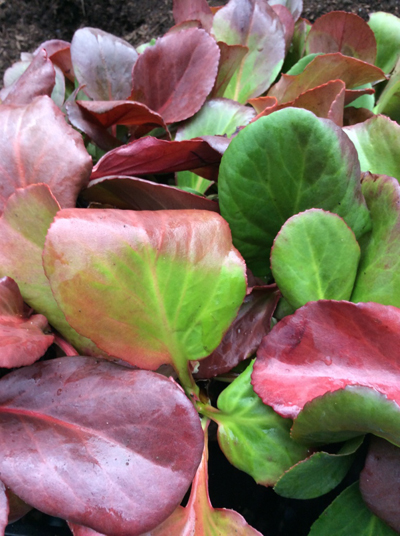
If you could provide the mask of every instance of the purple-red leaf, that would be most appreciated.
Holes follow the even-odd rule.
[[[213,17],[212,12],[206,0],[173,0],[173,14],[176,24],[179,24],[186,21],[196,20],[200,21],[202,26],[207,31],[211,30]]]
[[[6,527],[8,523],[9,506],[6,491],[4,484],[0,480],[0,536],[4,536]]]
[[[280,4],[276,4],[271,6],[272,8],[278,16],[281,22],[282,26],[284,30],[285,46],[285,53],[287,54],[292,40],[295,26],[295,22],[293,17],[291,13],[288,8]]]
[[[132,69],[139,55],[134,47],[124,40],[101,30],[87,27],[76,31],[71,44],[71,56],[76,78],[81,85],[85,85],[84,92],[95,100],[124,100],[128,98],[132,90],[131,77]]]
[[[30,365],[42,357],[49,346],[53,343],[54,335],[47,335],[42,332],[49,328],[47,319],[41,314],[30,316],[24,313],[24,306],[22,297],[17,285],[14,280],[8,277],[3,277],[0,281],[0,367],[8,368],[12,368],[26,365]]]
[[[217,202],[193,194],[167,185],[154,183],[146,180],[134,177],[114,176],[94,180],[89,183],[88,187],[83,193],[84,198],[89,201],[93,201],[114,206],[121,209],[141,210],[184,209],[210,210],[215,212],[219,211]]]
[[[151,372],[134,370],[93,358],[65,357],[38,363],[11,373],[0,380],[0,442],[2,454],[0,461],[0,474],[3,482],[28,503],[48,514],[58,516],[112,536],[137,536],[161,523],[180,503],[194,475],[201,458],[203,443],[203,434],[197,412],[180,387],[170,379]]]
[[[221,154],[212,148],[209,143],[199,138],[191,140],[177,141],[160,140],[149,136],[135,141],[124,146],[113,150],[102,157],[92,171],[91,180],[112,175],[123,175],[132,176],[173,172],[194,169],[209,166],[209,171],[206,178],[215,179],[218,174],[218,168],[221,158]]]
[[[333,11],[318,18],[313,25],[308,35],[306,42],[306,47],[307,53],[319,53],[317,52],[330,53],[339,52],[347,56],[351,56],[371,64],[375,63],[377,51],[376,39],[373,32],[366,22],[360,17],[353,13],[349,13],[342,11]]]
[[[228,372],[240,362],[249,357],[255,352],[260,344],[262,339],[270,330],[271,319],[280,296],[279,291],[275,285],[253,288],[252,292],[246,296],[237,316],[217,348],[212,354],[199,362],[199,366],[196,373],[196,377],[201,378],[210,378],[214,376]]]
[[[3,104],[12,105],[26,105],[31,103],[35,97],[46,95],[50,97],[55,84],[56,75],[54,67],[44,50],[40,50],[34,57],[32,61],[24,73],[10,86],[2,90],[1,95]]]
[[[360,490],[363,498],[370,510],[382,519],[399,534],[400,530],[400,448],[381,438],[371,436],[369,449],[364,468],[361,472],[360,477]]]
[[[81,525],[69,522],[68,521],[68,525],[72,532],[73,536],[108,536],[101,533],[100,533],[89,528]]]
[[[327,393],[355,385],[369,387],[385,395],[391,400],[400,403],[400,394],[398,349],[400,344],[400,309],[375,303],[363,303],[355,304],[344,301],[321,300],[316,302],[310,302],[279,322],[270,333],[264,338],[258,351],[252,378],[252,385],[265,404],[272,406],[276,412],[285,417],[295,418],[306,403]]]
[[[2,211],[7,198],[18,188],[38,183],[45,183],[49,185],[53,194],[62,207],[71,207],[75,206],[76,199],[82,187],[86,186],[92,166],[91,158],[85,149],[81,136],[70,126],[66,122],[64,116],[48,96],[36,98],[31,104],[24,106],[11,106],[1,105],[0,110],[0,211]]]
[[[229,45],[222,41],[217,42],[220,52],[220,59],[217,77],[213,88],[210,97],[214,98],[219,97],[223,97],[225,91],[233,75],[250,49],[246,46],[240,45]]]
[[[214,39],[204,30],[194,28],[167,35],[157,40],[155,45],[147,48],[137,61],[134,67],[132,76],[133,84],[132,99],[143,103],[162,116],[167,124],[189,118],[199,110],[213,87],[217,74],[220,51]]]
[[[71,59],[71,55],[70,50],[71,46],[69,42],[63,40],[53,39],[44,42],[38,47],[34,53],[35,56],[41,49],[45,50],[49,58],[53,64],[58,66],[67,78],[73,82],[74,82],[75,78]]]

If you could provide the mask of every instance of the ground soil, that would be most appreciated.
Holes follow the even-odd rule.
[[[19,58],[21,52],[31,52],[43,41],[56,38],[70,41],[76,29],[86,26],[97,27],[125,39],[135,46],[161,35],[173,24],[172,9],[172,0],[25,0],[0,0],[0,77],[2,78],[5,69]],[[351,11],[367,19],[370,12],[377,11],[387,11],[400,17],[400,0],[369,0],[356,2],[349,0],[304,0],[303,16],[312,21],[319,16],[333,10]],[[210,5],[226,4],[226,0],[211,0]]]

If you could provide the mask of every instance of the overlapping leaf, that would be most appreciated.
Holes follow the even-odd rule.
[[[72,329],[55,301],[43,269],[42,260],[42,252],[48,228],[60,207],[46,185],[40,184],[18,190],[10,197],[0,220],[0,277],[9,276],[13,278],[18,285],[24,300],[37,312],[43,314],[54,327],[76,348],[86,355],[104,355],[91,341],[82,337]]]
[[[189,2],[186,0],[174,0],[173,5],[173,14],[176,24],[179,24],[186,21],[197,20],[201,23],[203,28],[208,31],[211,29],[213,16],[210,8],[206,0],[192,0]]]
[[[217,41],[220,51],[220,60],[216,80],[210,96],[214,98],[223,97],[226,89],[234,73],[239,67],[243,59],[249,50],[248,47],[241,45],[229,45],[221,41]]]
[[[71,45],[71,58],[76,78],[80,85],[84,85],[84,92],[94,100],[125,100],[131,95],[132,81],[131,77],[132,69],[138,57],[138,53],[128,42],[102,30],[88,27],[77,30],[73,37]]]
[[[391,13],[378,12],[376,13],[371,13],[368,23],[374,33],[377,43],[377,52],[376,65],[382,69],[386,73],[390,73],[400,57],[400,19]]]
[[[43,48],[46,52],[49,58],[55,66],[59,67],[63,73],[67,78],[73,82],[75,81],[75,75],[73,69],[70,50],[71,46],[69,42],[63,40],[57,39],[52,39],[44,42],[40,44],[38,48],[35,50],[34,55],[38,54]]]
[[[200,461],[203,444],[203,434],[197,413],[183,391],[171,380],[151,372],[137,371],[92,358],[66,357],[25,367],[1,379],[0,418],[0,440],[2,453],[0,468],[3,481],[23,499],[42,511],[103,532],[109,536],[125,534],[137,536],[161,523],[180,503],[194,475]]]
[[[11,106],[1,105],[0,110],[0,210],[2,211],[7,198],[18,188],[38,183],[45,183],[49,185],[54,195],[62,207],[70,207],[75,206],[77,196],[82,187],[86,186],[92,166],[91,159],[84,146],[81,136],[70,126],[66,122],[64,116],[49,97],[43,96],[35,99],[32,103],[25,106]]]
[[[314,53],[318,52],[329,53],[339,52],[346,56],[350,56],[371,64],[375,63],[377,48],[375,37],[373,32],[365,21],[360,17],[353,13],[347,13],[343,11],[333,11],[322,16],[315,21],[307,37],[306,46],[307,53]]]
[[[343,300],[349,300],[352,293],[360,256],[360,249],[353,233],[341,218],[334,214],[317,209],[310,209],[287,220],[276,237],[271,252],[271,267],[274,278],[285,299],[296,309],[308,302],[322,299]]]
[[[381,94],[376,106],[373,111],[378,114],[383,114],[400,123],[400,59],[399,59],[389,81]]]
[[[341,216],[359,238],[369,227],[369,214],[361,194],[359,163],[354,148],[340,128],[330,121],[320,119],[306,110],[287,108],[260,119],[248,126],[234,138],[222,158],[219,177],[219,198],[221,213],[231,226],[234,243],[245,258],[255,275],[265,275],[269,273],[269,250],[278,231],[288,218],[297,213],[313,207],[325,209]],[[290,146],[290,157],[287,150]]]
[[[59,212],[48,233],[43,255],[45,270],[57,301],[69,322],[78,332],[94,341],[100,348],[126,361],[146,369],[155,369],[166,363],[172,364],[181,372],[187,368],[187,361],[203,358],[216,348],[234,318],[245,295],[246,285],[244,262],[232,245],[229,227],[219,215],[209,211],[145,211],[89,210],[72,209]]]
[[[267,3],[261,0],[232,0],[215,14],[213,22],[213,31],[217,41],[222,41],[229,45],[238,45],[247,46],[249,51],[232,77],[224,94],[226,98],[231,98],[241,103],[245,103],[249,98],[258,96],[268,89],[277,76],[282,66],[285,53],[285,44],[284,29],[277,14]]]
[[[389,399],[400,403],[398,348],[399,343],[400,309],[373,303],[354,304],[349,302],[322,300],[317,302],[311,302],[299,309],[292,315],[281,320],[263,341],[258,351],[252,379],[253,388],[266,404],[270,405],[281,415],[294,418],[308,402],[327,393],[349,386],[359,385],[368,387],[386,395]],[[348,408],[340,407],[336,410],[346,412]]]
[[[134,67],[132,76],[133,84],[132,99],[143,103],[162,116],[166,123],[181,121],[195,114],[201,107],[214,85],[217,73],[220,53],[215,40],[202,29],[192,28],[167,35],[157,40],[156,44],[146,49],[140,56]]]
[[[299,18],[303,10],[303,0],[268,0],[269,3],[273,5],[282,5],[286,7],[291,13],[295,21]]]

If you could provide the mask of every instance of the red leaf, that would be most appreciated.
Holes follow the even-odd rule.
[[[203,443],[203,434],[197,412],[180,387],[173,381],[155,373],[130,369],[92,358],[74,357],[62,358],[38,363],[11,373],[0,380],[0,440],[1,448],[0,471],[3,482],[28,503],[46,513],[67,519],[111,536],[137,536],[161,523],[180,503],[194,475],[201,458]]]
[[[230,80],[235,72],[239,67],[242,61],[249,50],[248,46],[238,45],[229,45],[222,41],[217,42],[220,52],[220,59],[217,77],[213,88],[210,97],[214,98],[219,97],[223,97],[225,91],[228,85]]]
[[[44,42],[35,50],[34,55],[35,55],[42,49],[44,49],[52,63],[58,66],[66,77],[74,83],[75,77],[71,59],[71,55],[70,50],[71,46],[69,42],[63,40],[53,39]]]
[[[10,86],[2,90],[1,95],[3,104],[10,105],[26,105],[31,103],[35,97],[46,95],[50,97],[55,84],[55,71],[52,62],[49,60],[45,51],[41,50],[34,57],[26,71]]]
[[[82,187],[86,186],[92,166],[91,158],[86,151],[81,136],[70,126],[65,122],[65,117],[49,97],[37,97],[31,104],[24,106],[11,106],[1,105],[0,113],[0,211],[3,210],[6,199],[18,188],[27,186],[31,184],[44,183],[49,185],[53,193],[62,207],[71,207],[75,206],[76,199]]]
[[[361,472],[360,477],[360,490],[363,498],[370,510],[382,519],[399,534],[400,530],[400,449],[394,445],[380,438],[371,435],[369,449],[364,468]]]
[[[290,11],[284,5],[276,4],[271,6],[272,8],[278,16],[281,22],[282,26],[284,30],[285,46],[285,55],[289,50],[290,46],[293,36],[295,26],[295,22],[293,17]]]
[[[375,64],[377,49],[376,40],[373,31],[363,19],[354,13],[349,13],[342,11],[333,11],[322,16],[315,21],[308,35],[306,43],[307,53],[315,53],[319,52],[328,53],[340,52],[347,56],[351,56],[371,64]]]
[[[49,346],[53,343],[54,335],[46,335],[42,332],[48,328],[48,324],[47,320],[44,316],[39,314],[31,316],[24,314],[24,307],[23,300],[17,285],[14,280],[8,277],[3,277],[0,282],[0,367],[11,368],[32,364],[44,355]]]
[[[206,0],[190,0],[189,2],[186,0],[173,0],[173,14],[176,24],[179,24],[186,21],[195,20],[200,21],[203,28],[209,32],[212,26],[212,22],[213,16],[210,8]]]
[[[93,169],[91,180],[112,175],[126,175],[131,176],[173,172],[194,169],[208,165],[214,167],[216,176],[218,172],[217,167],[222,155],[212,148],[209,143],[199,138],[190,140],[178,141],[171,141],[161,140],[149,136],[135,141],[112,151],[103,156]]]
[[[251,381],[255,391],[266,404],[272,406],[276,412],[285,417],[295,418],[307,402],[327,393],[355,385],[369,387],[378,391],[400,404],[400,385],[399,381],[400,365],[398,358],[400,339],[400,309],[375,303],[363,303],[355,304],[343,301],[322,300],[317,302],[310,302],[279,322],[263,340],[258,352]]]
[[[204,359],[198,362],[199,366],[195,377],[202,378],[210,378],[219,374],[223,374],[229,371],[239,363],[253,354],[258,348],[262,339],[270,330],[270,325],[272,316],[280,296],[279,291],[275,285],[260,287],[255,287],[250,294],[246,296],[237,316],[217,348],[213,353]]]
[[[8,523],[9,506],[6,491],[4,484],[0,480],[0,536],[4,536],[6,527]]]
[[[68,525],[71,530],[73,534],[73,536],[108,536],[93,530],[84,526],[69,522],[68,521]]]
[[[89,201],[93,201],[111,205],[121,209],[140,210],[187,209],[210,210],[215,212],[219,212],[218,203],[214,201],[184,191],[174,187],[155,183],[134,177],[112,176],[94,180],[89,183],[88,187],[83,193],[84,198]]]
[[[216,78],[220,53],[216,41],[203,30],[194,28],[167,35],[157,40],[155,45],[147,48],[137,61],[134,67],[132,76],[133,82],[132,100],[142,102],[161,115],[167,124],[184,120],[193,115],[200,109],[213,86]]]

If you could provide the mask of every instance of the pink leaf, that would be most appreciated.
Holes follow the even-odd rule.
[[[41,49],[45,50],[49,58],[53,64],[58,66],[66,77],[74,83],[75,77],[71,59],[71,55],[70,50],[71,46],[69,42],[62,40],[57,39],[53,39],[44,42],[35,50],[34,55],[36,55]]]
[[[307,53],[318,53],[316,52],[330,53],[339,52],[347,56],[351,56],[358,59],[371,64],[375,64],[377,49],[376,40],[373,31],[362,18],[353,13],[347,13],[343,11],[333,11],[318,18],[313,25],[308,35],[306,43]]]
[[[109,536],[137,536],[161,523],[180,503],[194,475],[200,461],[203,444],[203,434],[197,412],[180,387],[170,379],[152,372],[132,370],[102,360],[80,357],[64,357],[58,359],[41,362],[8,374],[0,380],[1,446],[0,472],[4,483],[28,503],[44,512],[93,529]]]
[[[55,336],[42,333],[49,329],[47,319],[42,315],[36,315],[30,316],[25,314],[23,300],[17,285],[14,280],[8,277],[3,277],[0,281],[0,367],[11,368],[32,364],[39,359],[53,342]]]
[[[279,322],[271,332],[264,338],[258,351],[252,378],[252,382],[255,392],[261,397],[265,404],[272,406],[276,412],[285,417],[295,418],[306,403],[327,393],[355,385],[369,387],[378,391],[397,403],[400,404],[400,386],[399,382],[400,364],[397,358],[400,341],[400,310],[392,306],[386,306],[375,303],[363,303],[355,304],[343,301],[320,300],[316,302],[310,302]]]
[[[293,36],[295,26],[295,22],[293,17],[290,11],[283,5],[277,4],[272,6],[272,8],[278,16],[281,22],[282,26],[284,30],[285,46],[285,55],[289,50],[290,46]]]
[[[92,166],[91,158],[86,151],[81,136],[70,126],[66,122],[64,116],[48,96],[36,98],[32,103],[25,106],[11,106],[1,105],[0,110],[0,210],[3,211],[5,200],[18,188],[39,183],[45,183],[49,185],[53,193],[62,207],[70,207],[75,206],[76,199],[82,187],[86,186]]]
[[[216,78],[220,53],[215,40],[203,30],[194,28],[167,35],[157,40],[155,45],[147,48],[139,57],[134,67],[132,76],[133,82],[132,100],[142,102],[162,116],[167,124],[184,120],[193,115],[200,109],[213,86]]]
[[[6,527],[8,523],[9,506],[8,499],[6,492],[6,489],[3,483],[0,480],[0,536],[4,536]]]
[[[209,32],[212,26],[212,22],[213,16],[210,8],[206,0],[173,0],[173,14],[176,24],[179,24],[186,21],[195,20],[200,21],[203,28]]]

